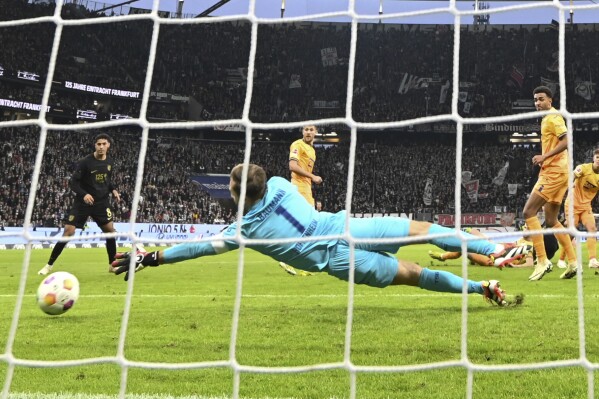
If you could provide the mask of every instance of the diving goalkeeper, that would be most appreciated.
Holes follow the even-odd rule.
[[[267,181],[265,170],[251,163],[248,167],[243,219],[240,226],[234,222],[220,234],[220,239],[209,242],[183,243],[164,250],[147,253],[138,250],[132,263],[129,253],[119,253],[113,264],[117,269],[116,274],[124,273],[127,280],[131,265],[136,272],[148,266],[157,266],[164,263],[174,263],[190,259],[227,252],[240,247],[235,239],[237,228],[245,239],[287,239],[286,242],[272,242],[246,245],[250,248],[302,270],[313,272],[324,272],[348,282],[350,274],[350,244],[344,239],[335,238],[310,241],[296,241],[301,238],[342,235],[345,231],[346,211],[335,213],[317,212],[298,192],[296,187],[282,177],[273,177]],[[422,268],[414,262],[399,260],[391,255],[399,250],[402,243],[356,243],[354,252],[354,283],[382,288],[391,285],[411,285],[432,291],[462,293],[463,278],[448,272]],[[374,239],[378,238],[395,239],[433,235],[455,235],[455,230],[431,223],[392,217],[381,217],[365,219],[349,218],[349,230],[354,239]],[[497,244],[463,233],[466,238],[468,251],[494,256],[494,265],[501,267],[526,255],[532,248],[528,245],[517,246]],[[476,293],[501,306],[511,304],[497,280],[476,282],[468,280],[468,293]],[[230,192],[237,204],[240,199],[243,165],[237,165],[232,170],[230,177]],[[455,236],[430,238],[429,242],[448,250],[461,249],[461,240]]]

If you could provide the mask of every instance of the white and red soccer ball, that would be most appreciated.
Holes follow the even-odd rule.
[[[53,273],[46,277],[44,279],[39,286],[37,292],[37,299],[38,305],[42,311],[50,315],[59,315],[64,313],[72,307],[78,299],[79,293],[79,283],[77,278],[70,273],[61,271]]]

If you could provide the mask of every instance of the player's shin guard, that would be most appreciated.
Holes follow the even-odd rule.
[[[420,275],[418,286],[423,289],[438,292],[462,293],[463,279],[460,277],[449,272],[438,270],[431,270],[427,268],[423,268]],[[478,282],[468,280],[468,293],[478,293],[482,294],[483,290],[482,285]]]

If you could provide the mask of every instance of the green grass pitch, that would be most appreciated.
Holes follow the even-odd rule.
[[[127,361],[174,364],[204,362],[225,362],[233,358],[240,365],[266,368],[241,372],[239,378],[239,396],[245,398],[349,398],[352,373],[343,368],[274,374],[270,368],[342,363],[344,359],[348,310],[348,284],[324,274],[304,277],[286,275],[273,260],[250,250],[246,253],[238,331],[235,348],[231,344],[239,251],[148,269],[136,275],[124,352]],[[525,293],[525,304],[514,308],[499,308],[486,303],[479,295],[469,295],[466,340],[462,342],[462,296],[434,293],[411,287],[391,287],[383,289],[356,286],[349,352],[352,365],[389,367],[469,360],[478,366],[517,365],[542,362],[576,361],[581,358],[581,350],[593,369],[599,362],[599,275],[585,267],[582,278],[584,334],[580,335],[577,280],[559,281],[559,268],[539,282],[527,281],[531,269],[497,269],[470,266],[468,273],[473,280],[499,279],[508,293]],[[35,291],[42,277],[35,274],[49,257],[49,250],[32,250],[26,289],[11,354],[18,360],[67,360],[117,356],[127,287],[121,276],[108,275],[105,249],[65,249],[54,269],[69,271],[80,279],[81,296],[73,309],[61,316],[51,318],[40,311],[35,302]],[[111,362],[56,368],[15,366],[9,390],[11,398],[114,398],[119,394],[122,370],[119,364]],[[533,370],[474,371],[472,397],[476,398],[587,398],[596,396],[588,391],[594,373],[581,366],[565,363],[560,366]],[[225,398],[233,396],[236,373],[228,367],[165,370],[129,367],[126,374],[127,398]],[[358,372],[355,376],[357,398],[464,398],[467,394],[468,369],[454,365],[431,370],[409,371]],[[0,251],[0,345],[6,349],[22,271],[25,250]],[[434,247],[425,244],[402,248],[397,256],[434,268],[442,268],[460,275],[462,271],[461,260],[432,264],[426,252]],[[0,364],[0,380],[5,390],[9,369],[5,349]]]

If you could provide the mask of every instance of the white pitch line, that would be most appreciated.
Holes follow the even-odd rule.
[[[118,399],[118,395],[92,394],[85,394],[79,393],[75,394],[61,393],[9,393],[8,399]],[[138,394],[127,394],[126,399],[230,399],[230,396],[199,396],[195,395],[187,396],[175,396],[166,394],[160,395]],[[259,399],[300,399],[293,397],[273,397],[268,396]],[[328,399],[336,399],[336,397],[331,397]],[[254,399],[252,398],[244,398],[247,399]]]
[[[40,393],[9,393],[8,399],[117,399],[119,396],[113,395],[95,394],[97,395],[86,394],[48,393],[50,394]],[[138,394],[126,394],[127,399],[230,399],[230,396],[198,396],[194,395],[190,396],[155,395]],[[265,397],[261,399],[297,399],[295,398],[281,398]]]
[[[322,294],[300,295],[259,294],[244,294],[241,298],[263,298],[268,299],[291,298],[347,298],[346,294]],[[424,294],[371,294],[367,295],[359,294],[353,296],[357,298],[403,298],[401,297],[409,298],[413,297],[417,298],[440,297],[456,297],[455,293],[436,293]],[[194,294],[134,294],[134,297],[153,298],[234,298],[234,295]],[[557,294],[526,294],[526,297],[543,298],[571,298],[573,295]],[[80,298],[113,298],[127,295],[125,293],[112,295],[98,294],[79,295]],[[14,295],[6,294],[0,294],[0,298],[14,298]],[[599,298],[598,294],[589,294],[584,298]],[[25,294],[24,297],[35,297],[35,294]]]

